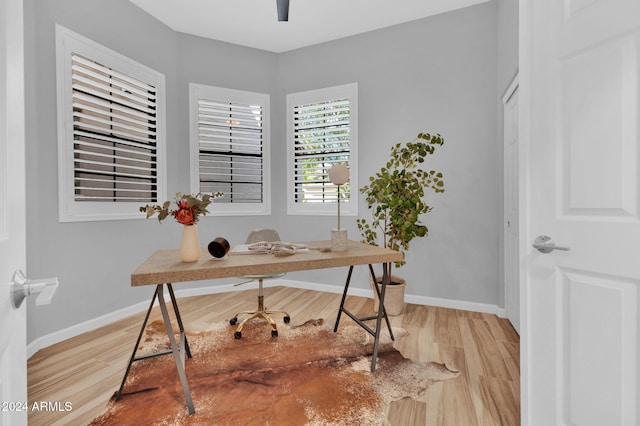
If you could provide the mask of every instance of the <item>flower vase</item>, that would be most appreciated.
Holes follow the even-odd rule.
[[[183,262],[195,262],[200,259],[201,251],[198,235],[197,229],[197,225],[184,225],[180,249],[180,257]]]

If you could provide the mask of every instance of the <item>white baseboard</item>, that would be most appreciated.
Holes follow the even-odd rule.
[[[344,290],[344,285],[335,285],[315,283],[291,280],[279,280],[277,284],[289,287],[325,292],[329,293],[342,294]],[[350,287],[348,293],[348,294],[362,297],[373,297],[371,289],[365,289]]]
[[[33,356],[38,350],[90,331],[148,309],[149,302],[145,301],[136,304],[69,327],[37,338],[27,345],[27,358]],[[503,318],[507,316],[505,310],[496,305],[437,298],[406,294],[404,299],[409,303],[493,314]],[[276,279],[268,281],[270,286],[276,285],[341,294],[345,288],[341,285],[333,285],[291,280]],[[188,289],[174,289],[176,297],[187,297],[236,291],[244,288],[230,285],[218,285],[206,286]],[[351,287],[347,294],[363,297],[373,297],[371,290]],[[167,292],[165,298],[169,297]]]
[[[504,308],[501,308],[496,305],[437,298],[415,295],[405,294],[405,301],[409,303],[469,311],[494,314],[502,318],[506,318],[506,312]],[[279,280],[278,284],[292,287],[341,294],[344,288],[343,286],[331,285],[288,280]],[[359,288],[350,287],[348,294],[357,296],[373,298],[372,290]]]
[[[148,307],[149,302],[147,301],[130,306],[72,326],[37,338],[27,344],[27,358],[31,357],[39,350],[67,339],[98,328],[110,323],[137,313]]]
[[[415,295],[405,295],[405,301],[409,303],[416,304],[462,310],[467,311],[479,312],[483,313],[494,314],[502,318],[506,318],[506,313],[505,309],[495,305],[447,299],[437,298]]]
[[[83,322],[77,324],[67,328],[39,337],[35,339],[27,345],[27,357],[30,358],[39,350],[65,340],[96,329],[132,315],[144,311],[148,308],[150,301],[147,300]],[[217,285],[190,289],[175,290],[176,297],[185,297],[226,292],[238,290],[231,285]],[[169,295],[167,290],[165,290],[165,300],[169,300]],[[154,306],[159,305],[156,300]]]

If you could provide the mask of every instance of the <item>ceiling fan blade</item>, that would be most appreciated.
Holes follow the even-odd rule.
[[[289,0],[276,0],[277,4],[277,7],[278,21],[288,21],[289,7]]]

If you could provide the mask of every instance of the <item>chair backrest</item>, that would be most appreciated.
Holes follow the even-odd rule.
[[[253,229],[247,237],[246,244],[250,244],[263,241],[270,242],[281,241],[279,235],[277,231],[273,229]]]

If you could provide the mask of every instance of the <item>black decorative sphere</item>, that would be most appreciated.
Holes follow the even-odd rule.
[[[221,237],[217,237],[212,241],[208,245],[208,250],[211,255],[216,258],[222,258],[226,256],[230,249],[230,244],[226,239]]]

